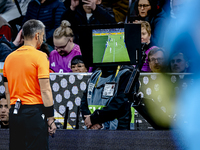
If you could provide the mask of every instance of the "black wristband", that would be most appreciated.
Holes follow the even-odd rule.
[[[6,82],[8,82],[6,77],[3,77],[3,81]]]
[[[44,107],[44,113],[48,119],[48,117],[53,117],[54,115],[54,110],[53,105],[49,107]]]

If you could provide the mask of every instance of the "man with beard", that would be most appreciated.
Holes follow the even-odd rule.
[[[165,63],[166,59],[165,57],[165,53],[163,49],[159,48],[155,47],[157,48],[154,48],[151,50],[150,51],[148,54],[148,56],[149,66],[152,72],[161,72],[165,71]]]
[[[188,59],[184,54],[180,52],[175,52],[177,53],[172,54],[170,61],[170,66],[171,72],[176,73],[184,73],[188,71],[189,64],[189,60]]]
[[[8,103],[6,99],[5,94],[0,94],[0,128],[9,128],[9,114]]]

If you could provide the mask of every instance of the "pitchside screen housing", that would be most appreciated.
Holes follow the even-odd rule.
[[[80,43],[79,43],[83,57],[85,63],[89,65],[90,66],[96,66],[117,65],[121,65],[128,64],[126,65],[136,64],[140,62],[141,52],[141,26],[138,24],[116,24],[114,25],[96,25],[84,26],[80,26],[79,39]]]

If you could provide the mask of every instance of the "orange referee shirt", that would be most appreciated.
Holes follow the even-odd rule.
[[[43,103],[40,90],[39,81],[40,78],[49,78],[49,63],[47,55],[45,53],[38,50],[31,46],[22,46],[20,48],[8,55],[4,63],[3,73],[4,77],[6,77],[8,81],[8,86],[10,94],[10,105],[15,104],[18,98],[21,100],[22,104],[31,105],[39,104],[43,104]]]

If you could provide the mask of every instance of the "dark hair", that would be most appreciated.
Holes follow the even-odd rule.
[[[148,54],[148,59],[149,63],[150,61],[149,57],[158,52],[159,51],[163,52],[164,58],[165,56],[165,50],[161,48],[156,47],[152,49],[151,49]]]
[[[41,51],[47,54],[48,58],[50,53],[50,52],[48,44],[43,42],[40,48]]]
[[[151,19],[154,15],[155,17],[155,15],[157,12],[157,0],[148,0],[151,7],[151,10],[148,11],[148,15]],[[139,0],[136,0],[135,3],[135,8],[134,6],[135,14],[138,15],[139,18],[139,15],[138,6]]]
[[[25,40],[26,39],[33,39],[35,35],[35,32],[36,34],[39,30],[40,34],[43,30],[44,32],[45,26],[41,21],[33,19],[30,20],[26,21],[23,26],[22,29],[22,34]]]
[[[83,60],[82,55],[76,55],[76,57],[75,55],[71,61],[71,65],[75,65],[79,63],[84,63]]]
[[[75,65],[79,63],[83,63],[87,69],[88,71],[89,69],[89,67],[87,67],[83,60],[82,55],[77,55],[73,57],[71,61],[71,65]]]
[[[171,54],[170,59],[171,62],[172,58],[180,54],[183,54],[183,57],[185,61],[189,61],[189,59],[185,54],[184,52],[178,51],[176,52]]]
[[[0,93],[0,100],[3,98],[7,99],[6,98],[5,93]]]

